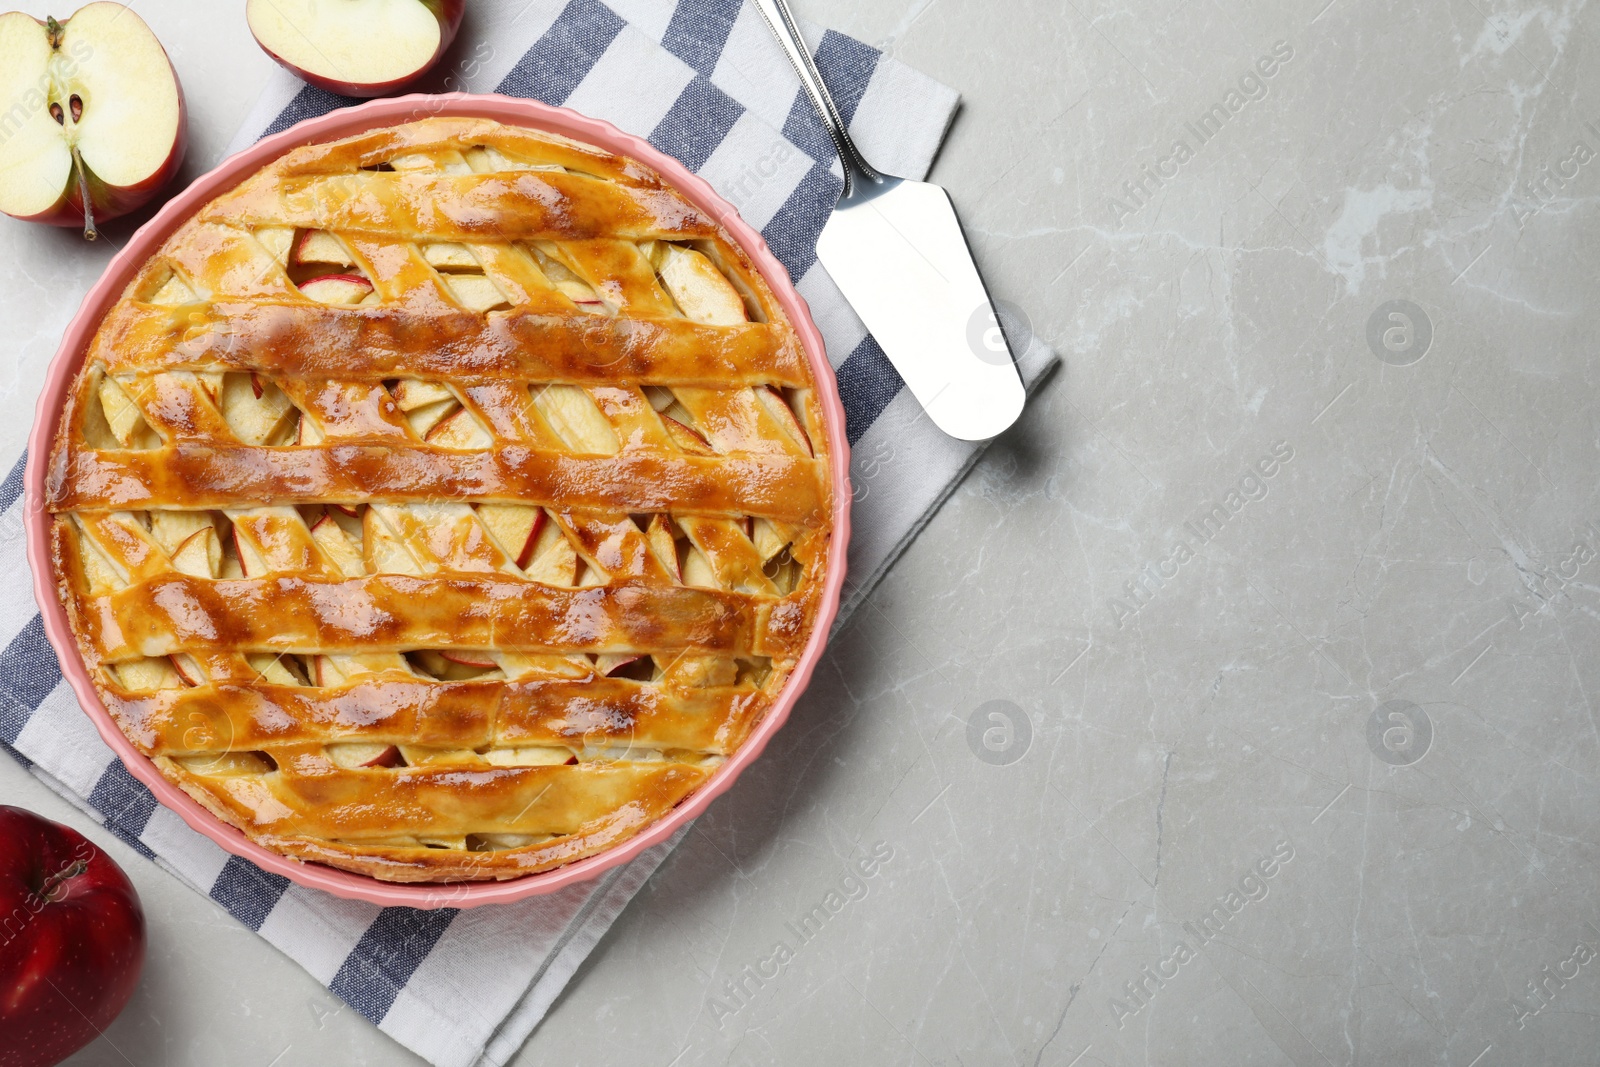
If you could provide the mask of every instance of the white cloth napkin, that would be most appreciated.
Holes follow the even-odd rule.
[[[700,174],[760,229],[805,296],[824,336],[847,412],[855,499],[844,619],[978,456],[980,447],[946,438],[931,424],[815,258],[815,241],[842,184],[830,142],[758,12],[733,0],[478,0],[451,64],[425,88],[526,96],[570,107],[644,137]],[[0,740],[44,781],[137,850],[226,908],[392,1037],[439,1067],[505,1063],[515,1054],[589,951],[677,841],[676,837],[588,884],[511,905],[425,911],[348,902],[294,885],[224,851],[160,806],[100,740],[61,675],[24,581],[0,584]],[[817,60],[867,158],[887,172],[916,179],[925,175],[957,105],[956,92],[846,36],[807,29]],[[349,102],[283,74],[270,83],[232,148]],[[20,460],[0,486],[0,567],[15,575],[26,569]],[[1031,386],[1053,362],[1054,355],[1032,338],[1019,364]]]

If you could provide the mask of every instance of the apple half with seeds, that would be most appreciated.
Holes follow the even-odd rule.
[[[465,0],[246,0],[246,17],[255,40],[271,58],[306,82],[343,96],[372,97],[386,94],[419,77],[432,67],[453,40],[465,14]]]
[[[179,169],[186,144],[186,112],[182,90],[166,52],[140,16],[119,3],[98,2],[85,5],[67,20],[39,20],[18,11],[0,15],[0,211],[22,220],[82,228],[87,239],[96,237],[96,224],[129,213],[149,202]]]

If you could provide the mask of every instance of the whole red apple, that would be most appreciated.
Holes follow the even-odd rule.
[[[96,236],[96,224],[125,214],[147,204],[180,168],[186,142],[185,102],[177,77],[162,46],[142,19],[123,5],[102,1],[88,4],[67,19],[41,21],[19,11],[0,15],[0,120],[0,211],[23,220],[83,227],[86,238]]]
[[[345,96],[374,97],[389,93],[429,70],[452,42],[466,13],[464,0],[258,0],[246,0],[246,18],[253,35],[270,57],[308,83]]]
[[[14,807],[0,806],[0,1067],[49,1067],[92,1041],[123,1009],[136,987],[145,952],[145,920],[133,885],[113,860],[75,830]]]

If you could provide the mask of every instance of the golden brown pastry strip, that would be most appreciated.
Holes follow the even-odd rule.
[[[624,586],[560,589],[497,576],[413,577],[386,573],[342,581],[315,581],[293,576],[214,581],[171,573],[82,601],[79,623],[92,646],[109,661],[223,650],[308,654],[457,648],[539,652],[654,652],[687,649],[742,655],[781,652],[760,636],[767,604],[736,594],[680,587]]]
[[[706,771],[680,763],[619,761],[560,766],[473,769],[420,767],[343,769],[326,762],[322,774],[289,773],[289,762],[269,774],[211,778],[204,786],[240,823],[261,834],[285,833],[350,841],[390,838],[400,833],[428,836],[453,836],[472,833],[573,833],[610,814],[633,807],[639,815],[657,816],[705,778]]]
[[[368,681],[341,688],[219,684],[138,694],[109,690],[109,707],[126,735],[147,755],[175,756],[220,751],[248,751],[313,742],[363,742],[416,745],[444,749],[476,749],[491,745],[630,745],[642,749],[684,749],[724,755],[734,751],[746,735],[761,704],[760,692],[752,687],[727,687],[670,694],[637,681],[596,677],[578,681],[509,682],[504,680],[451,682],[390,679]]]
[[[90,354],[114,374],[168,370],[256,370],[267,374],[324,379],[375,381],[399,375],[464,381],[503,379],[584,383],[697,384],[718,387],[769,383],[799,388],[810,381],[802,352],[789,329],[766,323],[708,327],[683,319],[620,319],[580,313],[555,313],[521,309],[484,315],[448,310],[425,316],[403,306],[337,307],[297,301],[280,303],[219,303],[204,310],[125,302],[109,313]]]
[[[702,457],[638,451],[603,457],[579,456],[512,445],[473,454],[417,446],[403,450],[373,445],[343,445],[314,448],[217,447],[181,444],[165,450],[99,451],[76,447],[58,454],[47,479],[51,510],[141,508],[180,505],[190,509],[293,503],[303,504],[369,500],[396,502],[449,500],[506,501],[639,513],[671,510],[725,517],[754,516],[795,523],[815,522],[822,508],[814,460],[775,455]]]
[[[580,831],[537,844],[494,851],[456,851],[422,847],[395,847],[365,842],[354,844],[269,833],[255,835],[259,844],[305,862],[320,862],[392,882],[432,882],[504,880],[555,868],[608,849],[647,828],[650,824],[665,815],[709,776],[690,767],[684,770],[701,776],[691,782],[667,780],[673,791],[660,790],[630,800],[610,815],[590,821]],[[229,808],[217,802],[194,778],[195,786],[174,776],[181,786],[222,820],[237,823]]]
[[[284,175],[321,174],[382,166],[401,154],[459,150],[464,145],[481,145],[497,149],[517,165],[559,167],[622,183],[659,188],[660,180],[655,173],[633,160],[557,135],[478,118],[440,117],[398,127],[381,128],[338,141],[303,146],[287,154],[273,166]]]
[[[608,237],[686,239],[712,236],[716,229],[709,219],[673,193],[648,187],[622,185],[574,173],[554,171],[529,171],[514,173],[458,175],[360,172],[352,174],[285,176],[277,186],[249,185],[204,209],[201,219],[245,226],[282,225],[429,240],[576,240]]]

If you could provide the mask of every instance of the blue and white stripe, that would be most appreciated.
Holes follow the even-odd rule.
[[[842,185],[830,142],[758,13],[738,0],[479,0],[468,29],[480,43],[433,88],[533,97],[611,121],[679,159],[711,183],[763,234],[808,301],[827,344],[844,400],[857,494],[850,562],[854,605],[978,454],[973,446],[947,439],[933,428],[815,257],[815,242]],[[47,784],[103,822],[110,832],[203,893],[298,962],[355,1010],[432,1063],[452,1067],[504,1063],[513,1056],[588,952],[676,842],[667,842],[592,884],[506,907],[426,912],[345,901],[299,887],[225,852],[160,805],[104,745],[65,684],[25,581],[0,588],[0,743]],[[818,63],[868,157],[889,172],[919,178],[926,172],[957,105],[954,92],[847,36],[808,31]],[[266,91],[233,148],[352,102],[284,76]],[[11,574],[26,574],[20,459],[0,486],[0,561]],[[1037,343],[1023,359],[1025,378],[1035,378],[1053,357]]]

